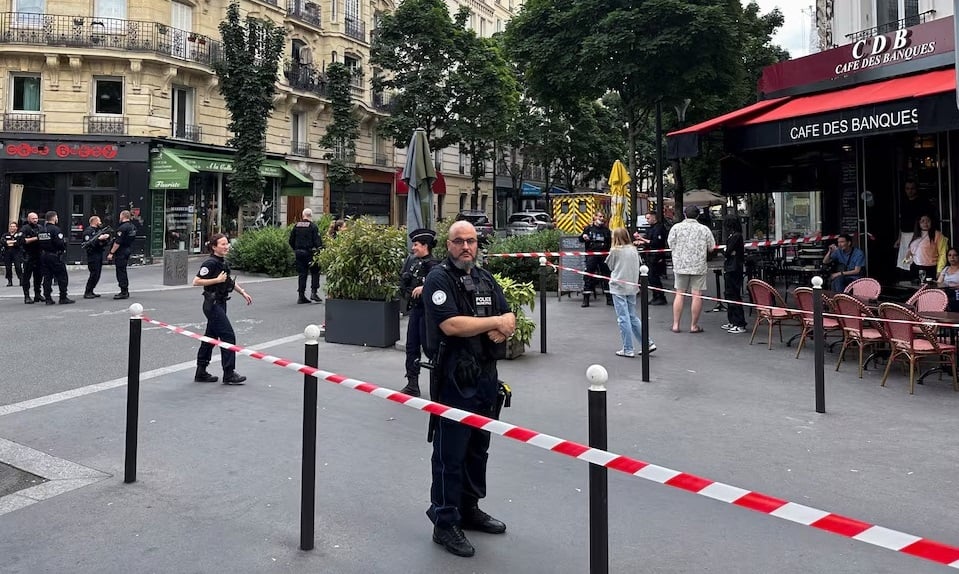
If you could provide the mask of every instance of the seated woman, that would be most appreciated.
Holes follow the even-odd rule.
[[[914,280],[921,281],[925,278],[937,277],[946,265],[946,253],[948,249],[948,239],[939,232],[930,215],[923,215],[917,220],[913,237],[908,248],[905,263],[910,263],[910,272]]]
[[[959,278],[959,251],[955,248],[950,248],[947,252],[947,258],[948,264],[941,272],[938,277],[937,283],[939,287],[944,289],[949,296],[949,311],[959,311]]]

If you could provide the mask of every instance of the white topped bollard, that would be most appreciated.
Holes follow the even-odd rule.
[[[642,339],[640,342],[642,352],[641,355],[641,362],[642,382],[650,382],[649,343],[649,268],[646,264],[640,265],[640,318],[642,326]]]
[[[544,255],[539,257],[540,269],[540,324],[541,354],[547,354],[546,310],[546,279],[549,268],[547,265],[547,259]]]
[[[605,466],[589,463],[589,550],[590,574],[608,574],[608,471]],[[606,383],[608,379],[608,372],[602,365],[594,364],[587,368],[586,376],[589,383],[588,402],[588,421],[589,447],[602,450],[607,450],[607,416]]]
[[[317,377],[304,373],[304,400],[302,438],[301,477],[301,533],[300,550],[313,550],[315,541],[315,508],[316,476],[316,458],[318,402]],[[305,346],[305,366],[318,368],[318,342],[321,332],[321,328],[313,323],[304,328]]]
[[[318,325],[310,324],[304,330],[304,337],[306,340],[306,344],[317,344],[321,334],[321,329]]]
[[[141,303],[134,303],[129,306],[128,310],[132,318],[141,318],[144,309]]]
[[[138,419],[139,401],[140,371],[142,335],[142,320],[143,306],[139,303],[132,303],[128,309],[130,314],[129,327],[127,389],[124,470],[124,483],[132,483],[136,481]]]
[[[824,358],[825,336],[823,324],[823,305],[822,292],[823,278],[817,275],[812,277],[811,281],[813,294],[813,327],[814,343],[815,365],[814,369],[815,373],[816,413],[825,413],[824,380]]]

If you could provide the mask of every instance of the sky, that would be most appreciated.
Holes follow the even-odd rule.
[[[814,10],[815,0],[756,0],[762,13],[767,13],[778,7],[784,16],[784,24],[773,38],[774,42],[789,51],[792,58],[797,58],[809,54],[809,45],[810,35],[814,33],[810,11]]]

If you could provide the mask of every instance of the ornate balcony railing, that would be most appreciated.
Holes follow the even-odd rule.
[[[344,33],[350,37],[363,42],[366,42],[366,27],[365,22],[360,21],[350,18],[344,18]]]
[[[388,158],[386,154],[382,153],[375,153],[374,156],[374,164],[378,166],[388,166]]]
[[[328,159],[335,159],[343,161],[350,163],[355,163],[355,152],[349,152],[346,147],[337,146],[336,148],[332,149],[328,155]]]
[[[392,95],[384,92],[374,92],[372,95],[372,104],[374,109],[388,112],[392,110]]]
[[[3,131],[8,132],[39,133],[44,131],[44,114],[36,113],[7,113],[3,115]]]
[[[291,155],[298,156],[306,157],[310,157],[310,152],[311,146],[308,142],[291,141]]]
[[[288,0],[287,7],[287,14],[292,18],[305,22],[318,28],[321,27],[321,15],[319,5],[315,2],[300,0]]]
[[[196,142],[200,142],[202,138],[202,129],[200,125],[189,124],[173,123],[172,126],[172,137],[178,139]]]
[[[124,135],[127,133],[128,119],[123,116],[100,116],[94,115],[92,116],[84,116],[84,133],[91,134]]]
[[[6,12],[0,14],[0,45],[18,44],[23,45],[97,48],[133,52],[147,52],[211,66],[222,57],[222,43],[207,36],[185,31],[155,22],[80,16],[70,16]]]
[[[882,25],[868,28],[846,35],[850,42],[855,42],[866,39],[897,30],[910,27],[933,20],[936,14],[936,10],[929,10],[924,12]]]
[[[360,70],[354,69],[350,81],[352,95],[358,99],[362,100],[366,87],[365,74]]]
[[[326,94],[326,80],[324,75],[312,65],[293,63],[288,62],[284,67],[284,75],[290,87],[296,89],[313,93],[322,96]]]

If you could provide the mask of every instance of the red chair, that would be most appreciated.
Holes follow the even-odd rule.
[[[956,346],[939,342],[934,327],[924,323],[919,315],[902,306],[890,303],[882,303],[879,308],[880,318],[884,319],[883,328],[892,346],[892,351],[880,385],[884,386],[894,360],[901,359],[909,361],[909,393],[914,395],[916,362],[925,357],[938,357],[940,365],[951,367],[954,391],[959,391],[959,382],[956,371]],[[920,333],[915,333],[913,325],[920,327]]]
[[[859,356],[859,378],[863,379],[863,356],[865,347],[878,345],[884,343],[886,339],[882,331],[869,323],[865,320],[875,316],[868,307],[857,299],[845,294],[837,294],[832,299],[833,306],[837,315],[837,319],[843,331],[844,338],[835,370],[838,371],[844,358],[844,354],[847,348],[852,345],[858,346]]]
[[[847,285],[843,292],[849,294],[866,299],[877,300],[881,292],[881,285],[877,280],[870,278],[860,278]]]
[[[798,359],[808,336],[812,335],[814,330],[813,303],[813,289],[808,287],[798,287],[793,292],[797,300],[798,304],[803,313],[798,314],[803,327],[798,346],[796,357]],[[841,327],[838,320],[834,318],[823,316],[823,328],[827,337],[830,332],[841,332]],[[824,297],[824,310],[826,303]]]
[[[948,307],[949,302],[947,293],[940,289],[927,288],[921,290],[911,297],[910,300],[917,313],[930,312],[945,312]]]
[[[929,288],[929,283],[923,283],[919,288],[906,302],[906,307],[915,307],[915,301],[923,292]]]
[[[780,340],[783,341],[782,330],[782,323],[795,320],[798,325],[800,320],[797,313],[786,308],[786,304],[779,292],[771,285],[760,279],[752,279],[746,283],[752,301],[756,306],[756,318],[749,345],[753,343],[760,324],[765,322],[768,326],[768,348],[772,349],[772,335],[773,325],[779,325]]]

